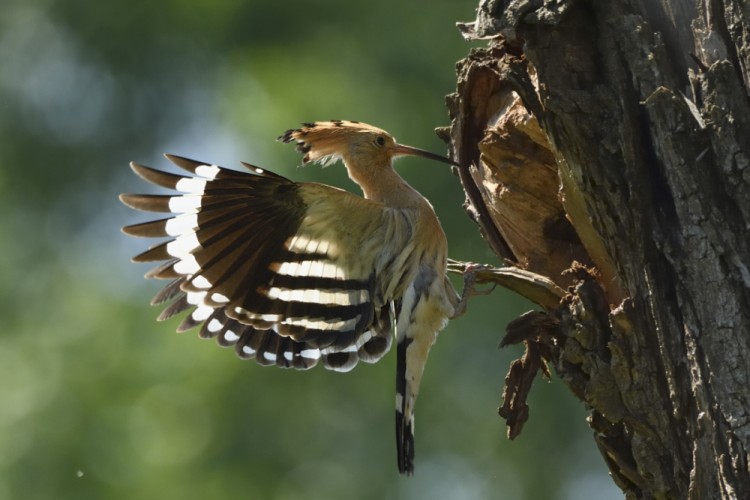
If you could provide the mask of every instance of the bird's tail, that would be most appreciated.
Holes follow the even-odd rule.
[[[414,409],[422,377],[429,352],[437,337],[438,333],[446,324],[449,310],[454,309],[446,301],[422,300],[423,295],[427,295],[427,286],[423,285],[416,290],[413,286],[408,289],[401,304],[397,305],[398,319],[396,324],[397,356],[396,401],[396,430],[398,467],[401,474],[411,475],[414,471],[415,446],[414,441]],[[431,290],[432,296],[438,296],[439,288]],[[428,281],[431,287],[437,284],[436,280]]]
[[[414,457],[415,453],[414,436],[414,410],[425,365],[429,351],[438,332],[430,330],[431,335],[419,335],[412,337],[405,336],[398,339],[397,350],[396,408],[396,430],[398,467],[401,474],[411,475],[414,471]]]
[[[396,405],[396,425],[397,457],[399,472],[403,474],[412,475],[414,468],[414,404],[416,397],[414,389],[407,379],[407,351],[413,339],[403,338],[398,342],[397,351]]]

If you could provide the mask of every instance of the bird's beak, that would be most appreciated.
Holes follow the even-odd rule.
[[[452,165],[460,166],[458,163],[448,158],[428,151],[413,147],[400,144],[396,144],[392,151],[393,151],[393,156],[403,156],[408,155],[415,156],[419,156],[433,160],[438,161]]]

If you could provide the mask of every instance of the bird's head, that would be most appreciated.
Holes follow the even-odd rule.
[[[361,122],[341,120],[333,120],[324,122],[304,123],[302,128],[288,130],[278,139],[286,143],[296,142],[298,151],[304,154],[303,163],[318,162],[325,166],[341,159],[350,171],[354,168],[390,168],[393,158],[408,155],[419,156],[446,163],[457,165],[452,160],[433,153],[409,146],[398,144],[388,132],[373,126]]]

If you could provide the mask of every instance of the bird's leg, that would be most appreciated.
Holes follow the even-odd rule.
[[[470,263],[466,265],[463,275],[464,284],[460,299],[454,309],[454,312],[450,319],[454,319],[464,314],[467,309],[469,299],[474,296],[487,295],[492,292],[497,285],[495,282],[489,289],[483,290],[476,289],[477,281],[477,272],[480,270],[485,268],[486,266],[479,264]]]

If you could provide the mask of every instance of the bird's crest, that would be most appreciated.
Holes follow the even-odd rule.
[[[388,133],[381,129],[361,122],[345,120],[333,120],[304,123],[302,128],[288,130],[277,139],[286,143],[296,142],[298,151],[304,154],[303,163],[316,162],[326,166],[342,159],[342,155],[352,140],[357,134],[379,135],[390,137]]]

